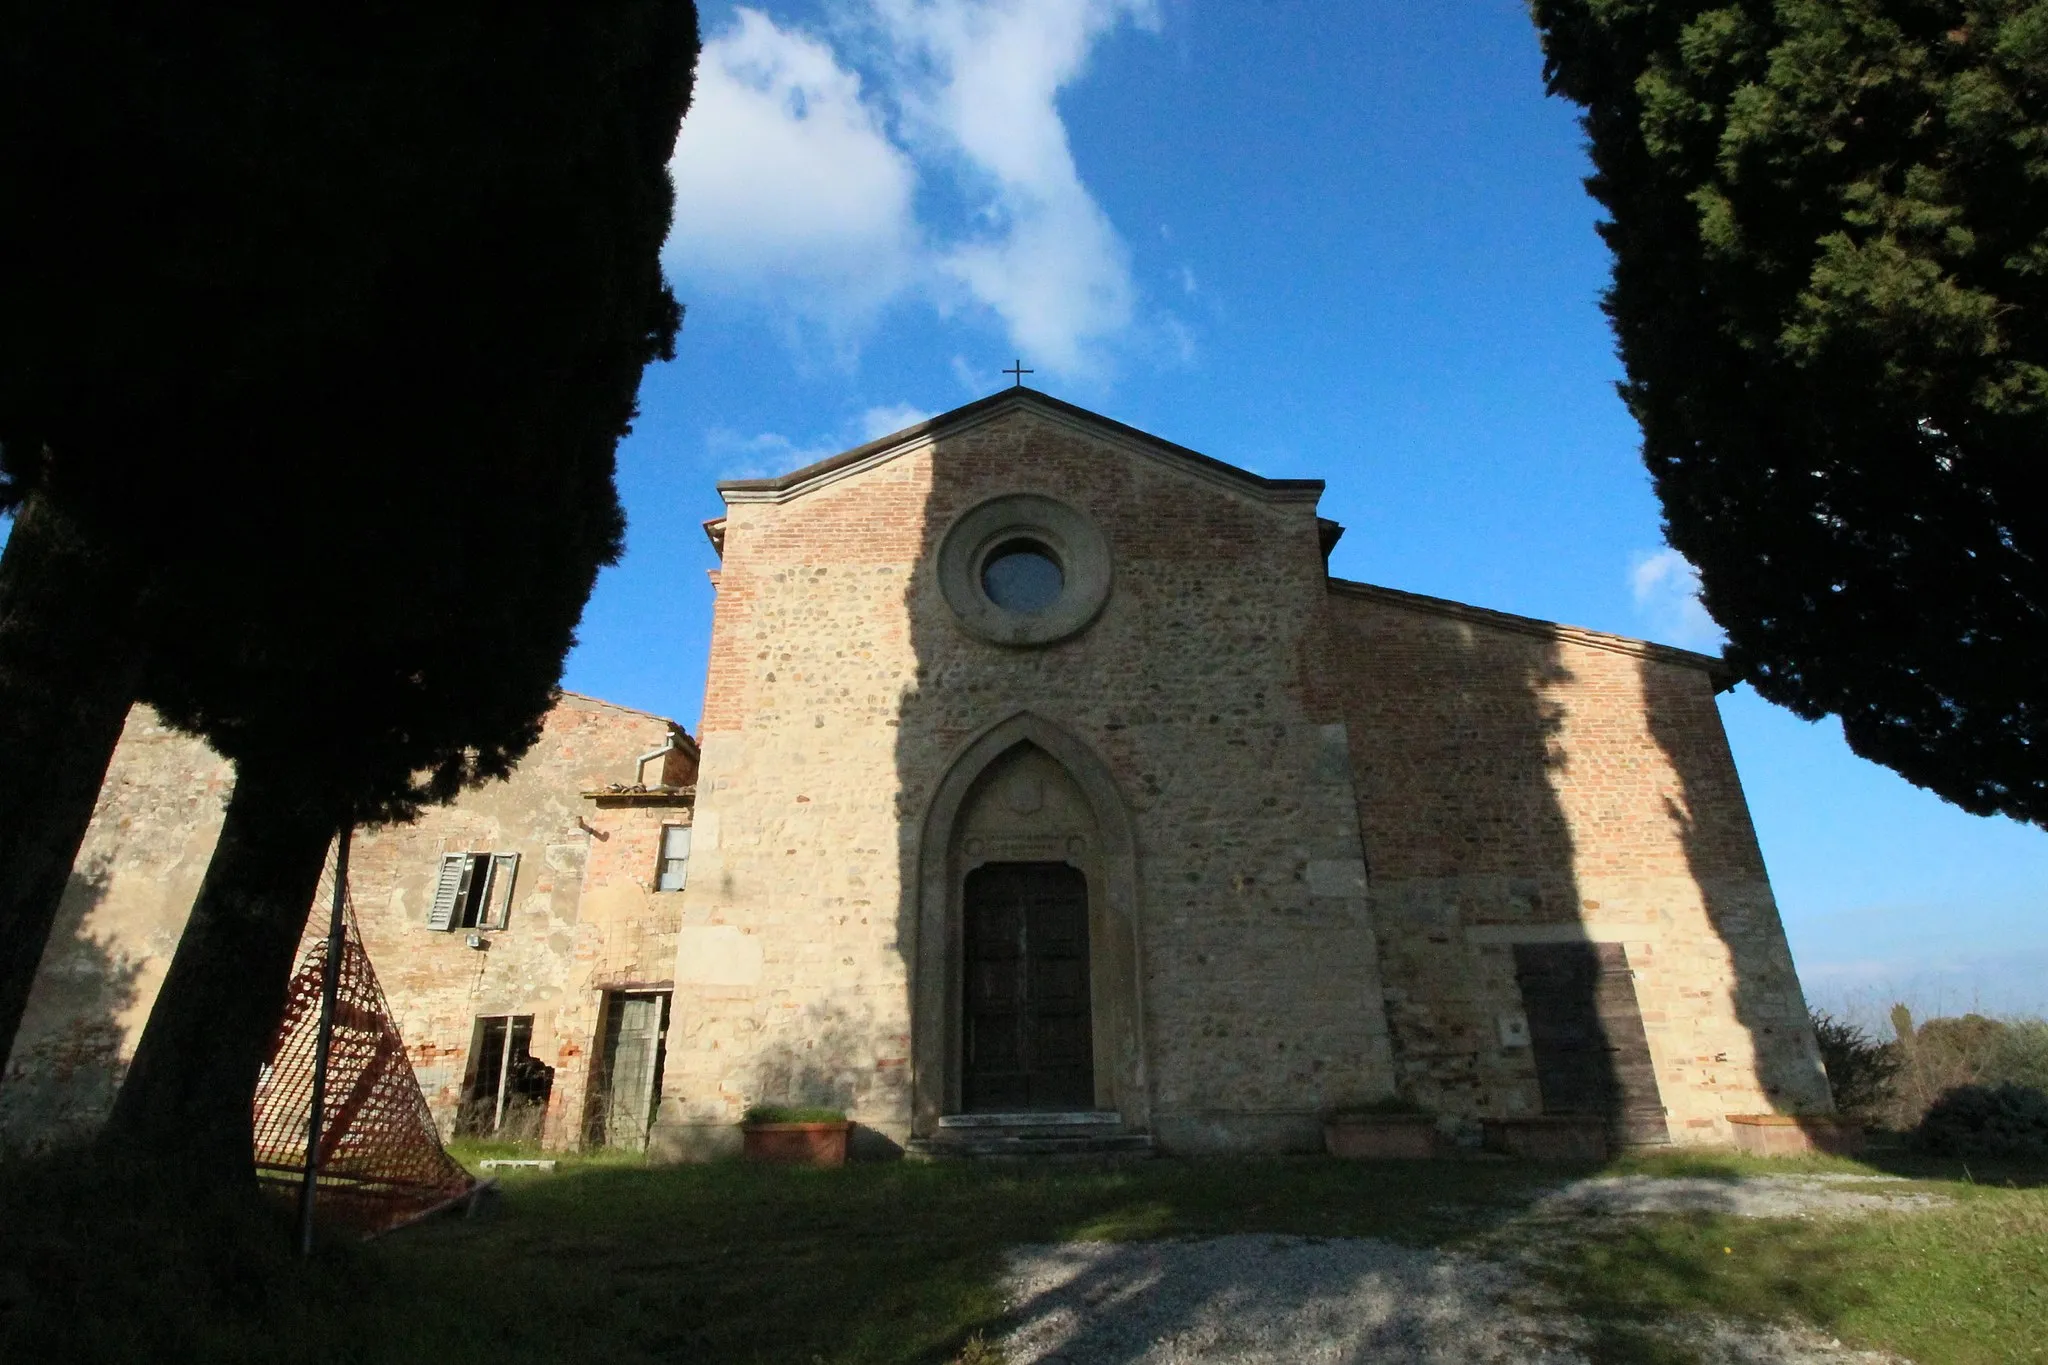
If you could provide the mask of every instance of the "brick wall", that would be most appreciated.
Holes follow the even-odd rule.
[[[1461,609],[1338,584],[1331,598],[1334,646],[1329,669],[1347,716],[1402,1087],[1431,1108],[1472,1118],[1534,1113],[1540,1106],[1529,1048],[1503,1045],[1500,1021],[1521,1014],[1512,945],[1582,938],[1625,944],[1674,1142],[1728,1142],[1727,1113],[1826,1110],[1828,1099],[1803,1002],[1706,672],[1673,651]]]
[[[1137,831],[1144,1029],[1155,1130],[1184,1146],[1312,1141],[1316,1109],[1381,1093],[1390,1085],[1373,944],[1363,901],[1354,800],[1337,716],[1312,710],[1310,661],[1322,653],[1321,563],[1312,494],[1273,495],[1023,406],[783,501],[730,497],[705,707],[696,868],[687,898],[664,1113],[671,1151],[710,1141],[754,1099],[801,1098],[847,1105],[864,1124],[899,1139],[907,1132],[913,889],[923,815],[952,755],[977,732],[1026,707],[1080,740],[1106,767]],[[974,640],[954,622],[929,568],[938,539],[954,517],[987,497],[1042,491],[1092,517],[1110,542],[1116,583],[1100,619],[1076,637],[1042,649],[1009,649]]]

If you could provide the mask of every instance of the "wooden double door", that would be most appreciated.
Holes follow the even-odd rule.
[[[1518,983],[1525,1008],[1544,1113],[1562,1115],[1599,1115],[1607,1120],[1611,1138],[1625,1144],[1655,1144],[1669,1141],[1668,1127],[1624,945],[1614,943],[1516,944],[1514,951]]]
[[[963,1108],[970,1112],[1094,1109],[1087,886],[1083,872],[1062,862],[989,863],[967,874],[964,891]]]

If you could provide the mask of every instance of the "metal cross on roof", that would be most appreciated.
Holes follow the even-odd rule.
[[[1000,372],[1014,376],[1014,387],[1021,387],[1023,375],[1035,373],[1035,371],[1021,366],[1021,358],[1013,360],[1013,367],[1007,368]]]

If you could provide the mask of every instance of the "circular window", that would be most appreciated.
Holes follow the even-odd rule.
[[[1016,540],[997,546],[985,560],[980,577],[982,588],[990,601],[1003,610],[1027,614],[1043,612],[1057,603],[1064,587],[1064,575],[1058,560],[1046,546],[1031,540]]]
[[[943,597],[967,631],[992,643],[1020,646],[1049,644],[1076,634],[1095,619],[1107,599],[1112,575],[1107,541],[1090,520],[1064,503],[1036,494],[1010,494],[981,503],[959,516],[942,537],[934,567]]]

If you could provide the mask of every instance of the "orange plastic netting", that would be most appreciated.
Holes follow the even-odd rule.
[[[468,1195],[475,1180],[446,1152],[362,942],[353,910],[345,895],[345,940],[326,1082],[316,1216],[370,1234],[391,1229]],[[266,1185],[295,1192],[303,1180],[322,987],[329,946],[324,933],[313,943],[292,980],[285,1009],[259,1080],[254,1107],[254,1154],[257,1173]]]

